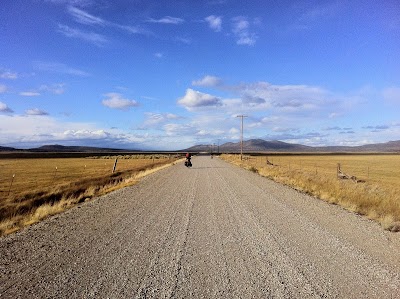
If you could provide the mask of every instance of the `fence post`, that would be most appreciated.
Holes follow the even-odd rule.
[[[115,161],[113,168],[112,173],[114,173],[117,165],[118,158],[116,158]]]
[[[13,174],[9,189],[7,197],[8,196],[10,195],[10,193],[12,186],[14,178],[15,178],[15,174]]]

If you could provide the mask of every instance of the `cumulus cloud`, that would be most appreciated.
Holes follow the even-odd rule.
[[[207,21],[209,26],[213,31],[220,32],[222,29],[222,17],[213,15],[211,15],[205,18],[205,21]]]
[[[32,115],[41,116],[47,115],[49,114],[45,111],[41,110],[37,108],[32,108],[34,109],[29,109],[25,111],[26,116],[27,115],[31,115],[34,116]]]
[[[199,80],[192,81],[192,85],[195,86],[211,87],[215,87],[220,85],[223,83],[221,79],[217,77],[208,75],[206,75],[206,76]]]
[[[178,104],[182,105],[183,106],[188,110],[193,110],[197,108],[222,106],[221,98],[208,94],[199,92],[189,88],[189,89],[186,90],[186,94],[181,98],[178,100]]]
[[[154,23],[169,24],[178,25],[183,23],[184,21],[184,19],[178,18],[176,17],[166,16],[164,17],[159,19],[155,19],[151,18],[147,20],[147,22]]]
[[[250,103],[254,106],[259,107],[260,105],[265,108],[273,108],[287,112],[298,113],[307,110],[317,110],[326,106],[329,102],[329,92],[319,87],[304,85],[274,85],[267,82],[257,82],[259,83],[245,84],[235,87],[236,91],[241,94],[244,103]]]
[[[103,105],[110,108],[114,109],[127,110],[130,108],[138,106],[138,102],[137,101],[124,98],[121,94],[117,93],[108,93],[103,96],[107,97],[102,102]]]
[[[194,135],[198,132],[197,131],[196,127],[191,124],[179,124],[172,123],[168,124],[164,124],[163,128],[167,136],[187,136]]]
[[[0,113],[13,113],[14,111],[5,104],[6,103],[0,102]]]
[[[232,19],[232,31],[234,34],[236,38],[236,43],[239,45],[244,45],[253,46],[256,42],[257,37],[256,34],[251,32],[250,29],[250,23],[246,17],[236,17]]]
[[[123,148],[135,148],[137,144],[146,142],[146,136],[130,134],[117,130],[115,130],[111,133],[106,130],[99,128],[93,123],[71,122],[63,122],[47,115],[4,115],[0,114],[0,122],[1,126],[0,135],[0,144],[4,144],[19,147],[31,147],[44,144],[57,143],[68,145],[82,145]]]

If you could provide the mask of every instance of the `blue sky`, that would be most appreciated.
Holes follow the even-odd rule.
[[[169,1],[141,0],[15,0],[0,2],[0,145],[24,148],[50,144],[99,146],[132,149],[174,150],[196,145],[239,141],[240,135],[240,120],[236,115],[245,114],[244,139],[259,138],[316,146],[327,145],[359,145],[400,139],[400,5],[399,1],[303,1],[173,0]]]

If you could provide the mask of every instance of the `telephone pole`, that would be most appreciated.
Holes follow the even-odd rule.
[[[239,115],[236,117],[240,117],[241,119],[241,160],[243,160],[243,119],[248,116],[244,115]]]

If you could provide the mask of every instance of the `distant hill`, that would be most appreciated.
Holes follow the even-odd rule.
[[[311,152],[309,153],[318,152],[329,152],[336,153],[345,152],[354,153],[358,152],[363,153],[369,152],[384,153],[400,153],[400,141],[392,141],[384,143],[363,145],[364,146],[338,146],[316,147],[307,146],[299,144],[286,143],[281,141],[271,140],[273,141],[268,141],[260,139],[252,139],[243,142],[243,151],[252,153],[259,152],[288,152],[292,153]],[[229,142],[219,146],[219,152],[226,152],[237,153],[241,151],[241,146],[240,142],[235,143]],[[197,145],[184,150],[186,151],[197,152],[210,152],[210,145]],[[214,152],[218,151],[216,145],[213,150]]]
[[[124,152],[129,151],[125,149],[105,148],[98,147],[78,146],[65,146],[55,144],[57,145],[45,145],[40,147],[27,149],[19,149],[11,147],[4,147],[0,146],[0,152],[22,152],[43,153],[85,153],[120,152]]]
[[[27,151],[34,152],[106,152],[121,151],[125,151],[127,150],[108,148],[91,147],[83,146],[73,146],[53,145],[46,145],[36,148],[32,148]]]
[[[17,151],[17,149],[15,148],[10,147],[6,147],[0,146],[0,152],[6,152],[13,151]]]

